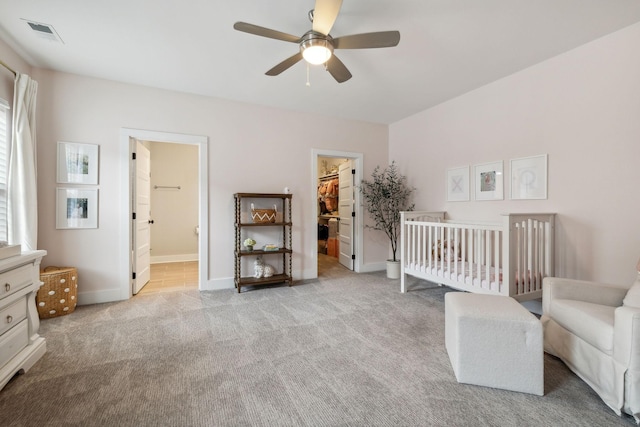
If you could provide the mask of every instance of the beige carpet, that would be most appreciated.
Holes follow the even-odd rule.
[[[400,294],[398,281],[387,280],[384,274],[353,274],[337,267],[314,281],[284,286],[210,292],[188,290],[141,295],[124,302],[80,307],[72,314],[42,321],[41,333],[47,340],[48,352],[27,374],[16,377],[0,393],[0,426],[476,426],[635,426],[630,417],[617,417],[588,386],[552,357],[545,356],[545,397],[456,383],[444,346],[443,298],[448,289],[416,281],[413,292]]]

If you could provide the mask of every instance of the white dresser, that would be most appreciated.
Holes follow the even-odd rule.
[[[0,260],[0,390],[16,373],[28,371],[46,351],[45,339],[38,334],[40,324],[35,300],[37,292],[41,285],[40,278],[40,265],[42,257],[46,255],[46,251],[40,251],[24,252],[20,255]]]

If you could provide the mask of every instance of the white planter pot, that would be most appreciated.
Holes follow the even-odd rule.
[[[392,279],[399,279],[400,277],[400,261],[387,260],[387,278]]]

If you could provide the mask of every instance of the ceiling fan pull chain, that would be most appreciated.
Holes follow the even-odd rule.
[[[309,87],[310,87],[310,81],[309,77],[310,73],[310,67],[309,63],[306,64],[307,74],[307,79],[306,86]]]

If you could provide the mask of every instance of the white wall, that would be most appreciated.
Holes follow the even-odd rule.
[[[150,142],[149,146],[151,155],[151,217],[154,222],[151,226],[151,262],[163,262],[194,260],[198,260],[198,236],[195,231],[198,221],[198,145],[155,142]],[[179,188],[161,188],[166,186]]]
[[[417,209],[446,210],[454,219],[491,219],[504,212],[557,212],[556,274],[560,276],[630,284],[635,276],[635,266],[640,254],[640,83],[640,23],[632,26],[394,124],[390,128],[390,159],[395,159],[417,188]],[[446,202],[445,177],[447,168],[503,160],[508,178],[508,159],[543,154],[549,154],[548,200],[509,201],[509,183],[506,179],[504,201]]]
[[[209,140],[209,252],[207,285],[211,287],[232,286],[233,268],[233,192],[280,192],[288,186],[293,194],[293,279],[309,278],[312,273],[312,256],[317,240],[317,224],[308,223],[316,209],[316,194],[308,190],[315,187],[316,177],[311,174],[311,150],[315,148],[365,153],[364,175],[368,176],[376,165],[388,163],[388,127],[380,125],[298,113],[229,101],[124,84],[41,69],[35,69],[32,74],[39,83],[38,120],[40,247],[49,251],[43,265],[72,265],[78,267],[82,282],[79,297],[81,303],[103,301],[117,298],[128,274],[118,264],[129,248],[119,246],[121,229],[126,229],[128,207],[122,205],[120,192],[128,160],[122,156],[119,137],[121,127],[208,136]],[[100,144],[100,199],[99,228],[94,230],[56,230],[54,222],[55,162],[55,145],[59,140]],[[382,263],[387,257],[387,243],[369,230],[365,230],[364,264]],[[317,119],[321,120],[325,132],[317,132]]]

